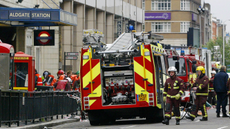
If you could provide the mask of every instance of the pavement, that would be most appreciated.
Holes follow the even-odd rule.
[[[10,126],[12,127],[8,127],[8,125],[4,125],[3,123],[1,129],[50,129],[50,127],[56,126],[69,123],[76,122],[80,121],[80,116],[73,116],[75,117],[68,116],[64,116],[62,120],[60,114],[59,119],[56,119],[56,115],[53,119],[54,120],[43,121],[42,119],[42,122],[37,121],[36,120],[34,125],[32,122],[28,122],[27,126],[26,124],[25,126],[24,122],[20,122],[20,126],[18,127],[15,122]]]

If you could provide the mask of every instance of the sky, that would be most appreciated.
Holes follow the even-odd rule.
[[[230,32],[230,0],[202,0],[203,2],[208,3],[211,5],[211,10],[212,16],[217,18],[218,19],[219,19],[225,23],[227,25],[226,32]]]

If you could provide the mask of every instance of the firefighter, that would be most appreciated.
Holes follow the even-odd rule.
[[[39,75],[36,69],[35,70],[35,86],[43,86],[42,80],[42,76],[41,78],[40,73]]]
[[[181,95],[183,94],[184,90],[184,84],[183,80],[176,76],[177,69],[173,66],[170,66],[168,70],[170,76],[171,77],[167,79],[165,83],[164,94],[164,98],[163,98],[166,103],[165,120],[164,119],[163,124],[169,125],[169,120],[171,117],[172,106],[174,106],[174,113],[176,117],[176,125],[180,125],[180,112],[179,108],[181,100]]]
[[[65,91],[70,91],[71,89],[70,82],[71,84],[71,79],[69,78],[65,78],[67,79],[59,80],[55,83],[54,82],[54,86],[56,90]]]
[[[190,115],[191,116],[186,117],[187,119],[191,119],[193,121],[195,118],[199,109],[201,109],[202,113],[202,119],[199,120],[202,121],[206,121],[208,120],[208,116],[206,108],[206,104],[208,93],[208,89],[209,79],[205,74],[205,68],[202,66],[198,66],[196,70],[198,75],[198,76],[195,82],[192,86],[194,91],[196,91],[196,96],[195,105],[196,105],[193,109]]]
[[[56,81],[56,80],[53,75],[49,72],[48,71],[48,76],[46,78],[47,81],[45,82],[45,86],[53,86],[53,85]]]
[[[59,70],[57,73],[58,79],[56,80],[61,80],[65,79],[64,71],[60,69]]]
[[[47,80],[46,79],[48,75],[48,71],[44,71],[43,74],[42,78],[43,84],[44,86],[45,84],[45,83]]]
[[[73,89],[75,90],[79,90],[80,79],[79,72],[78,70],[76,73],[76,75],[73,82]]]
[[[217,72],[213,70],[212,72],[211,70],[211,77],[209,83],[209,89],[208,102],[213,105],[217,104],[216,103],[216,97],[215,99],[216,94],[215,94],[213,85],[214,77],[216,73]]]

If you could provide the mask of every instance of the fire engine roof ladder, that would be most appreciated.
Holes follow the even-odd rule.
[[[131,50],[132,48],[132,46],[131,33],[122,33],[113,43],[110,47],[105,50],[108,51],[115,51],[120,50],[118,51],[123,50]],[[136,43],[137,43],[138,40],[135,38],[133,38],[133,42]]]

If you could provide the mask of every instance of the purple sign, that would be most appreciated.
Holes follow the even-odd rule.
[[[197,14],[193,13],[192,14],[192,21],[197,21]]]
[[[145,20],[170,20],[171,18],[171,13],[145,13]]]

